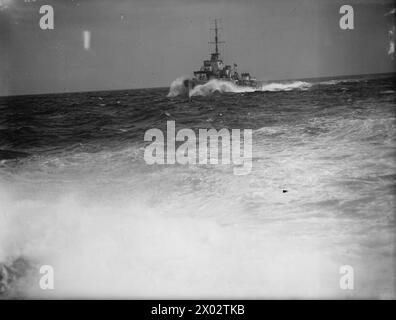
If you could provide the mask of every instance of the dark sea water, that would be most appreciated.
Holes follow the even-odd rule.
[[[194,90],[192,101],[179,95],[177,80],[170,88],[7,97],[0,98],[0,262],[4,266],[0,284],[4,296],[51,297],[193,297],[330,298],[395,298],[395,194],[396,170],[395,155],[396,77],[385,76],[266,84],[258,93],[217,83]],[[149,165],[143,160],[145,131],[152,128],[164,130],[168,120],[175,120],[177,128],[253,129],[253,166],[250,175],[234,176],[232,165]],[[44,264],[54,266],[56,287],[54,291],[41,291],[37,285],[37,267]],[[339,268],[348,264],[354,268],[354,290],[341,290]]]

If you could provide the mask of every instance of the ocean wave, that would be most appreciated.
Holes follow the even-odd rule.
[[[168,95],[166,96],[169,97],[175,97],[181,95],[187,95],[188,93],[188,91],[184,84],[184,81],[189,79],[185,76],[181,76],[176,79],[171,83]]]
[[[215,92],[226,93],[236,93],[259,92],[289,91],[298,89],[303,90],[309,89],[312,85],[311,83],[301,81],[281,82],[264,83],[260,86],[256,88],[255,87],[239,86],[231,82],[217,79],[213,79],[204,84],[195,86],[189,93],[189,97],[196,96],[206,96],[211,94]],[[183,82],[189,79],[186,77],[179,77],[171,83],[168,95],[168,97],[175,97],[181,95],[187,95],[188,91]]]
[[[254,130],[253,133],[261,135],[268,135],[270,136],[275,135],[279,135],[284,133],[287,129],[288,128],[277,126],[273,127],[264,127]]]
[[[283,237],[281,242],[276,232],[269,235],[263,231],[252,232],[241,225],[223,225],[204,216],[186,215],[186,212],[210,211],[214,215],[222,215],[232,211],[231,205],[225,202],[203,208],[203,201],[191,201],[180,207],[176,198],[169,204],[145,203],[136,198],[104,205],[96,200],[82,199],[75,188],[73,193],[64,193],[56,202],[41,199],[19,200],[18,205],[9,190],[0,194],[3,205],[9,213],[0,210],[0,262],[6,261],[1,267],[16,270],[6,280],[4,289],[9,290],[24,282],[23,293],[25,297],[55,298],[86,297],[134,297],[179,296],[188,297],[207,296],[220,297],[226,294],[233,296],[283,296],[304,294],[307,287],[314,287],[318,278],[313,276],[321,269],[311,260],[332,263],[309,241],[299,241],[291,237]],[[33,274],[25,273],[29,266],[50,265],[55,269],[56,290],[42,291],[32,279],[37,268],[33,268]],[[14,267],[19,260],[25,262],[18,270]],[[294,288],[286,292],[282,290],[286,285]],[[240,260],[246,261],[241,272]],[[5,186],[0,184],[1,191],[5,191]],[[289,269],[291,263],[295,268]]]
[[[312,85],[313,84],[307,82],[301,81],[292,81],[294,82],[277,83],[277,82],[266,84],[261,87],[259,91],[289,91],[297,89],[304,90],[305,90],[309,89]]]
[[[13,288],[19,287],[26,298],[116,298],[235,297],[286,298],[395,297],[389,282],[394,273],[392,233],[394,222],[395,137],[396,133],[393,96],[382,93],[393,90],[395,80],[391,78],[352,86],[347,93],[337,89],[330,95],[328,86],[298,82],[266,83],[259,90],[278,92],[273,94],[225,94],[219,99],[199,99],[189,104],[166,98],[167,88],[12,98],[4,109],[3,132],[0,166],[0,298],[15,298]],[[232,175],[232,167],[227,165],[147,165],[144,160],[144,132],[151,127],[165,131],[169,117],[177,123],[178,128],[228,128],[253,129],[253,167],[250,175],[241,177]],[[366,276],[359,280],[359,290],[345,292],[339,289],[339,266],[349,263]],[[44,264],[54,266],[55,290],[42,290],[38,287],[39,267]],[[183,78],[176,82],[170,95],[178,95],[177,86],[183,85]],[[219,86],[225,91],[245,89]],[[108,106],[100,108],[97,101],[102,100]]]
[[[391,94],[396,92],[393,90],[384,90],[386,91],[381,91],[380,94]]]
[[[367,79],[333,79],[331,80],[324,81],[317,83],[320,85],[334,85],[350,83],[354,83],[364,81]]]

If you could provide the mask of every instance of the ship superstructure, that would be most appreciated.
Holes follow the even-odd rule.
[[[219,41],[218,29],[218,21],[217,18],[214,22],[214,28],[212,29],[214,32],[214,41],[209,43],[214,45],[214,52],[211,53],[210,60],[204,60],[200,70],[194,71],[194,77],[186,81],[185,85],[190,89],[194,87],[199,84],[204,84],[213,79],[216,79],[225,81],[229,81],[239,86],[247,86],[256,88],[258,84],[257,80],[248,73],[242,73],[240,76],[237,71],[237,64],[234,63],[233,66],[224,64],[224,63],[220,56],[219,49],[219,45],[224,43],[223,41]]]

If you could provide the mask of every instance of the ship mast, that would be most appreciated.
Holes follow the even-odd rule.
[[[224,41],[219,41],[218,38],[218,30],[222,28],[218,28],[217,22],[218,24],[218,19],[216,19],[214,20],[215,26],[215,28],[212,28],[210,29],[215,31],[215,41],[213,42],[208,42],[211,44],[215,44],[215,53],[212,53],[212,55],[215,55],[217,59],[219,55],[218,45],[224,43]]]
[[[218,30],[217,23],[217,19],[215,19],[215,52],[218,56]]]

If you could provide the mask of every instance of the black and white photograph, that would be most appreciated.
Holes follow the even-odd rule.
[[[146,312],[152,316],[182,318],[189,313],[202,314],[243,315],[246,309],[240,300],[396,300],[396,113],[395,0],[0,0],[0,300],[90,300],[95,299],[168,300],[167,306],[156,303]],[[192,311],[175,300],[202,300],[239,300],[233,304],[198,307]]]

